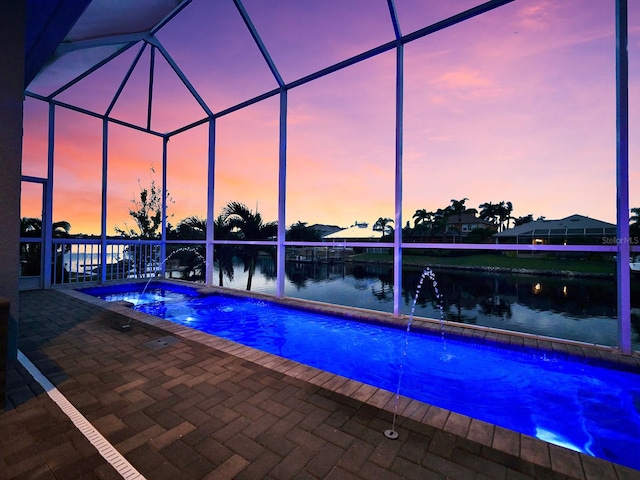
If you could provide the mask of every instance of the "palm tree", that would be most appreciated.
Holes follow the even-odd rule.
[[[69,234],[71,227],[70,223],[66,221],[59,221],[52,224],[52,236],[55,238],[65,238],[69,237]]]
[[[496,207],[496,215],[498,216],[498,220],[499,230],[502,231],[509,227],[509,221],[512,219],[511,214],[513,210],[512,202],[507,202],[501,201]]]
[[[286,233],[286,240],[291,241],[304,241],[313,242],[321,240],[321,235],[319,231],[312,227],[308,227],[306,222],[299,221],[292,225]]]
[[[466,212],[465,202],[469,199],[465,197],[464,199],[458,200],[453,199],[452,198],[450,207],[452,212],[455,214],[459,214],[464,213],[465,210]]]
[[[432,228],[432,233],[441,233],[444,241],[447,231],[447,220],[450,215],[449,207],[445,208],[446,209],[439,208],[435,211],[433,215]]]
[[[383,236],[392,232],[393,228],[389,224],[395,222],[391,218],[387,218],[379,217],[379,219],[374,223],[373,227],[372,227],[374,231],[381,231]]]
[[[507,201],[505,205],[506,215],[506,229],[510,228],[509,227],[510,220],[514,220],[512,216],[511,215],[513,211],[513,207],[512,202],[508,201]]]
[[[180,221],[175,229],[167,234],[172,240],[206,240],[207,220],[196,216],[190,216]],[[171,255],[179,255],[181,262],[187,266],[182,275],[190,275],[193,279],[201,275],[206,275],[207,264],[201,269],[205,255],[205,250],[201,245],[194,248],[184,247],[175,249]],[[232,281],[234,276],[233,258],[237,248],[231,245],[214,245],[214,263],[218,266],[219,278],[219,286],[223,286],[225,276]],[[228,240],[233,238],[230,225],[221,214],[214,221],[214,240]],[[189,254],[190,249],[197,255]]]
[[[466,210],[465,203],[469,198],[464,198],[460,200],[451,199],[451,205],[445,209],[449,211],[449,216],[457,215],[458,221],[456,225],[456,230],[458,231],[458,235],[461,236],[462,228],[461,216]]]
[[[20,220],[20,236],[23,237],[42,238],[42,219],[31,217],[22,217]],[[52,223],[52,236],[55,238],[63,238],[68,237],[71,226],[69,222],[65,221],[61,221]]]
[[[429,212],[425,209],[417,209],[415,213],[414,213],[412,217],[414,220],[414,228],[421,224],[426,223],[430,223],[433,217],[433,213]]]
[[[175,232],[175,238],[179,239],[200,240],[206,239],[206,220],[197,216],[190,216],[180,221],[177,226]]]
[[[218,267],[219,286],[223,286],[224,275],[232,282],[234,275],[233,256],[234,258],[235,247],[231,245],[214,245],[214,262]],[[229,223],[225,221],[225,217],[221,214],[214,220],[214,239],[219,240],[230,239],[232,238],[231,227]]]
[[[495,225],[497,224],[498,215],[497,208],[498,206],[491,202],[487,202],[479,205],[480,210],[479,217],[484,220],[490,222]]]
[[[179,260],[181,266],[180,273],[183,278],[188,278],[192,280],[203,279],[206,275],[206,270],[205,249],[204,245],[178,246],[171,246],[167,245],[167,259],[172,258]],[[171,240],[206,240],[207,220],[194,215],[185,218],[180,221],[175,229],[167,225],[167,238]]]
[[[20,237],[35,237],[40,238],[42,235],[42,221],[40,218],[28,217],[22,217],[20,220]]]
[[[232,233],[237,233],[239,239],[246,240],[267,240],[277,235],[277,222],[264,222],[259,212],[253,213],[250,209],[240,202],[230,202],[223,210],[220,218],[223,222],[228,224]],[[248,245],[243,247],[240,255],[245,265],[245,271],[248,271],[247,290],[251,289],[252,278],[255,271],[256,263],[258,256],[261,252],[270,252],[270,249],[266,249],[261,246]]]
[[[26,276],[30,276],[39,275],[41,270],[41,245],[39,242],[35,243],[24,243],[20,242],[21,275]],[[28,217],[22,217],[20,220],[20,237],[36,238],[40,239],[42,236],[42,221],[40,218]]]
[[[414,219],[414,230],[417,235],[426,235],[427,233],[431,234],[434,228],[435,218],[435,213],[431,211],[427,211],[426,209],[417,209],[412,218]]]
[[[21,274],[27,276],[40,275],[41,249],[41,245],[38,241],[37,243],[21,243],[20,250],[20,257],[22,265]],[[20,236],[22,237],[42,239],[42,219],[33,217],[22,217],[20,220]],[[52,273],[55,277],[57,283],[62,283],[68,276],[61,259],[65,247],[59,245],[54,253],[56,257],[55,265],[57,270]],[[71,227],[69,221],[60,221],[52,223],[52,238],[68,238]]]

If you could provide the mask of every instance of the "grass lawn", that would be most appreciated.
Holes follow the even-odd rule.
[[[463,267],[492,267],[519,270],[544,271],[563,271],[584,274],[609,274],[614,275],[616,271],[616,262],[610,259],[595,259],[591,260],[569,259],[559,259],[551,257],[536,257],[532,258],[518,257],[496,253],[478,253],[480,254],[453,256],[437,256],[403,255],[403,266],[434,267],[440,266]],[[351,256],[352,260],[357,261],[384,263],[392,263],[392,256],[387,254],[364,253]]]

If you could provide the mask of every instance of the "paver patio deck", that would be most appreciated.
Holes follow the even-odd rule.
[[[129,333],[116,330],[128,317],[56,290],[22,292],[20,299],[20,349],[55,386],[146,479],[457,479],[640,479],[640,472],[566,450],[477,420],[414,401],[402,400],[396,441],[385,438],[382,432],[390,427],[392,415],[388,407],[394,396],[389,393],[178,326],[169,329],[135,320]],[[8,373],[8,404],[0,417],[0,479],[102,479],[121,478],[19,363]]]

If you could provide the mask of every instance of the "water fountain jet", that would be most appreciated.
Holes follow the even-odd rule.
[[[162,270],[163,265],[174,255],[180,252],[190,252],[195,254],[200,261],[196,266],[200,265],[204,265],[205,271],[206,273],[207,264],[206,260],[195,248],[189,247],[181,247],[172,252],[159,264],[158,268]],[[118,327],[113,327],[117,330],[122,332],[126,332],[131,331],[131,323],[133,317],[129,316],[127,323],[123,324]],[[149,285],[154,279],[156,277],[151,277],[146,283],[142,291],[136,300],[139,300],[143,297]],[[139,304],[135,303],[134,302],[133,306],[134,310]]]
[[[402,353],[402,358],[399,367],[399,373],[395,397],[394,410],[391,428],[384,431],[385,437],[389,439],[396,439],[400,436],[396,430],[395,431],[398,409],[403,369],[406,359],[409,340],[409,335],[414,316],[417,303],[425,279],[428,278],[431,282],[440,311],[440,323],[441,335],[445,350],[446,348],[444,333],[444,312],[442,302],[442,298],[437,285],[434,272],[427,266],[423,271],[417,286],[405,334],[405,341]]]

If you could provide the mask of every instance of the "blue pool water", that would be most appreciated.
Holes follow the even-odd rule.
[[[518,349],[449,336],[429,335],[286,307],[262,300],[213,295],[201,295],[185,286],[152,283],[147,287],[143,284],[89,288],[80,291],[111,301],[126,300],[132,302],[137,310],[315,367],[394,392],[397,388],[400,368],[403,364],[400,394],[538,438],[546,441],[640,470],[640,373],[530,349]]]

